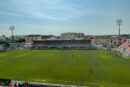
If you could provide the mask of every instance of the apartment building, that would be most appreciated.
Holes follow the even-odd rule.
[[[66,40],[73,40],[71,39],[75,40],[74,39],[80,40],[78,39],[84,39],[85,35],[84,33],[76,33],[72,32],[68,32],[66,33],[62,33],[61,35],[61,39]]]
[[[38,41],[42,40],[42,35],[29,35],[25,37],[26,44],[27,43],[32,43],[34,41]]]
[[[112,47],[110,46],[115,46],[119,45],[119,37],[117,36],[95,36],[91,41],[92,44],[99,45],[107,46]],[[120,44],[121,44],[127,41],[129,39],[127,37],[123,36],[121,36],[120,39]]]

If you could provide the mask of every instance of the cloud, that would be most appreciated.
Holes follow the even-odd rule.
[[[36,25],[30,24],[15,24],[15,28],[14,35],[21,35],[36,34],[40,34],[44,35],[45,34],[46,35],[51,34],[56,35],[60,35],[60,33],[67,32],[85,32],[86,30],[87,28],[88,30],[87,26],[78,27],[74,26],[58,26],[54,25],[54,26],[45,25],[41,25],[35,24]],[[11,31],[10,33],[9,28],[10,24],[0,24],[0,32],[4,32],[2,33],[5,34],[9,36],[10,34],[11,36]]]
[[[81,8],[79,7],[75,4],[70,3],[66,2],[63,0],[50,0],[52,1],[48,0],[5,0],[7,1],[3,1],[0,5],[0,7],[2,7],[1,13],[8,14],[16,16],[25,17],[36,19],[42,20],[46,19],[53,20],[58,20],[62,21],[69,20],[72,18],[78,17],[83,15],[87,15],[84,12],[88,10],[88,9]]]

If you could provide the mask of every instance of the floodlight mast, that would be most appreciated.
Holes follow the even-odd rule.
[[[12,41],[14,42],[13,30],[14,31],[15,30],[15,26],[10,26],[9,29],[11,31],[12,35]]]
[[[118,41],[119,39],[118,44],[119,46],[121,44],[120,39],[120,27],[122,24],[122,19],[117,19],[119,20],[116,20],[118,26],[119,24],[119,34]]]

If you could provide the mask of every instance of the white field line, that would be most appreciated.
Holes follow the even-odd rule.
[[[30,82],[28,83],[32,83],[45,84],[47,84],[54,85],[50,83],[45,83],[45,82],[46,81],[50,82],[48,81],[52,82],[50,81],[54,82],[58,82],[71,83],[85,84],[90,85],[98,85],[111,86],[117,86],[126,87],[130,87],[130,85],[123,85],[122,83],[122,85],[114,83],[108,82],[85,82],[71,81],[57,80],[37,80],[35,78],[35,81],[41,81],[41,82],[42,83],[39,82]],[[13,82],[25,82],[23,81],[17,81],[13,80]],[[31,78],[23,78],[27,80],[28,79],[33,79]],[[76,86],[78,87],[84,87],[86,86]],[[54,84],[57,85],[64,85],[62,84]],[[8,77],[6,76],[1,76],[4,77]],[[73,86],[76,87],[74,84]],[[21,76],[20,78],[22,78]],[[43,83],[42,82],[43,81],[44,81]],[[72,87],[72,84],[71,86]],[[88,85],[88,87],[89,87],[89,86]]]

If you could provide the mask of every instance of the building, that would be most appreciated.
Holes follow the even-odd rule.
[[[0,36],[0,40],[2,41],[6,41],[7,39],[5,35],[1,35],[3,36]]]
[[[127,40],[127,41],[120,45],[118,48],[123,51],[130,53],[130,40]]]
[[[111,47],[120,45],[119,44],[119,40],[118,36],[95,36],[92,40],[91,38],[91,43],[97,45],[102,45],[106,47]],[[123,36],[121,36],[120,39],[120,43],[123,43],[127,41],[129,39],[127,37]]]
[[[7,50],[7,45],[5,44],[0,44],[0,52],[3,52]]]
[[[43,41],[34,41],[33,43],[33,47],[31,48],[36,49],[92,49],[91,42],[90,40],[45,40]]]
[[[46,40],[57,40],[57,37],[53,37],[55,36],[44,39]]]
[[[125,58],[130,58],[130,40],[128,40],[122,44],[117,48],[115,50],[116,52],[125,56],[127,57]]]
[[[13,37],[15,41],[17,40],[24,39],[25,39],[26,36],[24,35],[17,35],[13,36]],[[11,36],[10,39],[12,38]]]
[[[75,39],[79,40],[83,40],[85,36],[85,34],[83,33],[79,33],[69,32],[67,33],[62,33],[61,35],[61,39],[64,40],[77,40]]]
[[[32,43],[34,41],[38,41],[42,40],[42,35],[29,35],[25,37],[26,44],[27,43]]]
[[[110,38],[110,42],[108,42],[112,45],[119,45],[119,37],[117,36],[112,37]],[[120,39],[120,44],[121,44],[127,41],[129,39],[127,37],[123,36],[121,36]]]
[[[49,40],[56,40],[57,38],[55,36],[51,35],[29,35],[25,37],[26,44],[27,43],[33,43],[31,42],[36,41]]]

